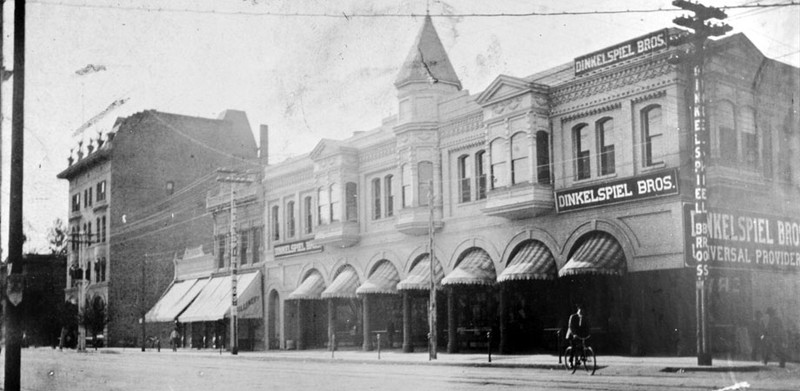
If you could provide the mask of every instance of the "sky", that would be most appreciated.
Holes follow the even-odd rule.
[[[477,95],[500,74],[522,77],[572,61],[575,57],[673,25],[672,19],[681,15],[669,0],[606,1],[482,0],[337,0],[28,0],[27,5],[25,104],[24,231],[27,236],[24,252],[47,252],[47,233],[55,219],[68,220],[68,182],[55,176],[66,167],[71,147],[110,130],[114,120],[147,109],[216,119],[226,108],[246,111],[257,142],[259,124],[270,125],[270,163],[276,163],[312,150],[321,138],[344,139],[356,132],[378,128],[382,119],[397,112],[396,90],[392,84],[422,24],[427,4],[436,28],[464,88]],[[768,57],[800,67],[800,7],[731,9],[725,22],[733,27],[732,33],[742,32]],[[11,80],[3,84],[2,161],[2,212],[0,245],[3,259],[7,254],[11,96]],[[13,69],[13,0],[5,0],[5,69]],[[664,11],[585,15],[511,16],[471,16],[467,14],[648,10]],[[703,4],[718,7],[760,3],[771,4],[791,2],[786,0],[707,0]],[[120,98],[126,100],[83,132],[74,132]],[[391,17],[363,17],[376,14],[399,14]]]

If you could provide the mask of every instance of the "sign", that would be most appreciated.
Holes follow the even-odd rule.
[[[650,198],[664,195],[679,194],[677,169],[666,171],[661,171],[643,176],[635,177],[579,188],[560,191],[555,193],[557,212],[560,213],[592,207]]]
[[[800,272],[800,220],[786,217],[778,217],[748,212],[721,210],[716,208],[706,213],[707,221],[704,225],[695,219],[697,212],[692,204],[685,204],[683,209],[684,215],[685,258],[687,266],[694,267],[700,262],[710,267],[734,269],[745,269],[780,272]],[[704,249],[703,259],[698,262],[696,253]],[[708,243],[701,243],[704,239]]]
[[[632,58],[664,48],[668,46],[668,30],[664,29],[600,50],[574,59],[574,72],[576,76]]]
[[[276,258],[286,256],[294,255],[303,253],[320,252],[323,250],[323,247],[319,245],[313,245],[309,239],[305,241],[301,241],[280,245],[276,245],[274,249],[274,255]]]

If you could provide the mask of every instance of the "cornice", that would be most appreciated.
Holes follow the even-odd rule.
[[[360,151],[359,158],[359,163],[365,163],[381,159],[382,158],[392,157],[396,152],[396,140],[392,138],[392,140],[379,144],[374,145]]]

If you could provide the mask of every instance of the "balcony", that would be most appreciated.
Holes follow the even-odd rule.
[[[514,186],[493,189],[487,192],[487,196],[485,206],[481,211],[486,215],[506,218],[512,220],[529,218],[551,212],[555,207],[552,185],[522,183]]]
[[[223,209],[229,206],[230,202],[230,193],[226,191],[215,194],[207,194],[206,205],[207,209],[211,209],[217,207],[222,207]],[[237,203],[257,198],[259,186],[251,186],[235,190],[235,198]]]
[[[396,213],[395,228],[404,234],[416,236],[425,235],[429,232],[430,208],[427,206],[422,206],[418,207],[401,209]],[[445,224],[441,221],[441,209],[437,208],[434,212],[434,229],[439,231]]]
[[[323,245],[334,246],[342,248],[354,246],[360,239],[360,230],[358,221],[346,221],[344,222],[335,222],[318,226],[315,233],[313,243],[316,245]]]

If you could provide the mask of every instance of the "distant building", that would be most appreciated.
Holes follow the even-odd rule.
[[[106,341],[110,346],[135,345],[141,342],[140,318],[158,299],[174,276],[172,260],[187,248],[198,246],[213,239],[213,220],[205,211],[205,194],[214,184],[214,172],[219,167],[241,165],[257,157],[257,148],[245,112],[231,110],[224,112],[219,119],[198,118],[149,110],[117,120],[111,132],[77,148],[75,155],[69,157],[69,166],[57,176],[70,182],[69,228],[71,232],[68,262],[71,268],[87,271],[88,280],[85,303],[102,302],[110,315],[105,334]],[[66,299],[76,303],[79,299],[78,280],[67,274]]]

